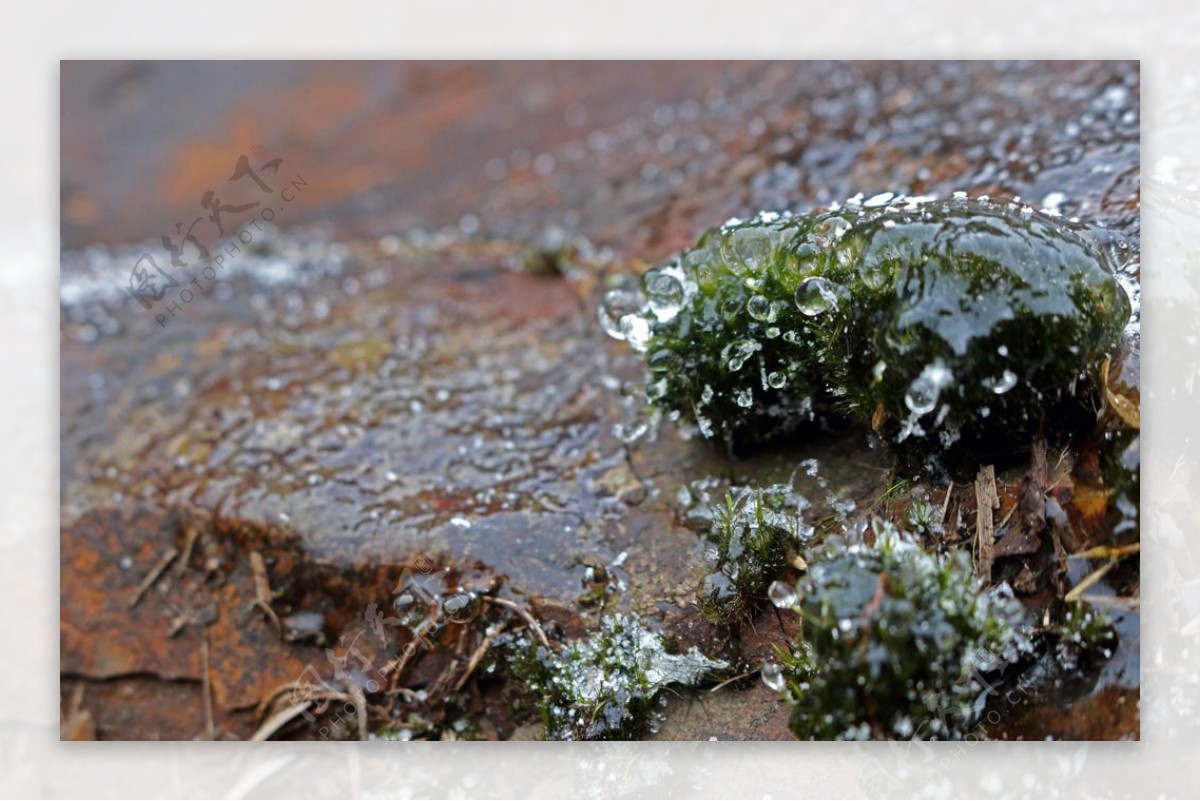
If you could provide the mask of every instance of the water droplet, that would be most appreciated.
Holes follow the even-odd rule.
[[[838,294],[837,285],[821,277],[808,277],[797,288],[795,295],[796,305],[803,314],[811,317],[819,315],[830,310],[836,310],[838,306]]]
[[[770,387],[774,389],[782,389],[787,383],[787,377],[781,372],[776,371],[771,373],[767,377],[767,382]]]
[[[740,370],[747,359],[763,347],[757,340],[743,339],[731,343],[722,350],[722,358],[727,360],[728,369],[732,372],[736,372]]]
[[[680,276],[676,274],[675,268],[666,267],[650,270],[644,275],[642,281],[643,290],[648,300],[650,308],[660,322],[667,322],[676,316],[685,299],[685,288]]]
[[[933,363],[926,365],[922,372],[910,385],[904,399],[905,404],[914,415],[919,417],[933,410],[937,403],[941,390],[950,384],[953,377],[951,371],[940,358]]]
[[[761,670],[761,677],[765,685],[777,692],[782,692],[785,686],[785,681],[782,669],[778,664],[771,663],[763,666]]]
[[[625,327],[623,323],[625,318],[638,316],[642,304],[640,295],[635,291],[625,288],[617,288],[608,292],[605,296],[599,310],[599,320],[604,331],[610,336],[619,340],[626,339]]]
[[[992,391],[998,395],[1006,393],[1016,385],[1017,381],[1017,377],[1015,373],[1007,369],[1003,371],[1000,378],[994,380]]]
[[[735,258],[750,271],[759,272],[765,267],[773,248],[772,236],[768,229],[753,226],[736,229],[730,237],[730,244]]]
[[[798,599],[794,586],[782,581],[774,581],[770,586],[768,592],[768,596],[773,604],[777,607],[783,609],[788,609],[794,606]]]
[[[735,396],[736,401],[739,407],[744,408],[751,408],[753,401],[752,391],[748,388],[743,388],[736,393]]]
[[[754,320],[765,321],[771,316],[771,305],[767,298],[761,295],[754,295],[749,300],[747,304],[747,311]]]
[[[627,341],[636,352],[645,352],[650,333],[649,323],[646,319],[636,314],[627,314],[619,320],[619,328],[623,339]]]

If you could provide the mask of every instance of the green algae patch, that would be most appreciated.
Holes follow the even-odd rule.
[[[965,199],[937,200],[884,197],[808,215],[763,214],[749,222],[733,221],[707,232],[695,247],[643,275],[640,288],[616,288],[606,296],[599,315],[608,334],[628,342],[646,361],[645,400],[674,418],[694,423],[703,435],[734,446],[790,433],[826,410],[852,415],[869,422],[899,451],[943,468],[943,456],[1001,443],[1006,447],[1046,425],[1061,406],[1077,399],[1084,378],[1116,346],[1132,307],[1118,278],[1115,249],[1101,245],[1084,230],[1017,204]]]
[[[560,653],[529,642],[517,644],[511,662],[512,670],[534,697],[545,726],[547,740],[609,740],[632,739],[655,727],[654,717],[664,689],[672,685],[695,685],[713,672],[729,667],[726,662],[708,659],[694,647],[685,654],[669,654],[663,638],[643,626],[635,617],[615,614],[604,619],[599,630],[588,638],[568,644]]]
[[[928,553],[892,525],[874,520],[875,545],[858,544],[829,551],[790,592],[772,590],[773,599],[801,615],[802,637],[779,661],[763,668],[763,680],[793,705],[789,726],[800,739],[962,739],[972,728],[981,696],[994,691],[992,681],[1032,649],[1022,608],[1006,585],[985,590],[973,575],[969,557],[960,551],[943,556]]]

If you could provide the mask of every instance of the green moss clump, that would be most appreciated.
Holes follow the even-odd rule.
[[[803,522],[799,513],[804,501],[787,486],[777,485],[765,489],[735,488],[726,496],[725,503],[713,509],[708,540],[712,544],[706,555],[711,571],[704,579],[698,594],[700,609],[710,621],[718,623],[731,622],[765,600],[768,586],[789,571],[802,543],[812,535],[812,528]]]
[[[1116,645],[1116,635],[1109,617],[1104,610],[1094,609],[1083,603],[1073,603],[1058,628],[1054,654],[1063,670],[1073,671],[1077,669],[1081,661],[1089,657],[1100,656],[1107,658],[1112,655]]]
[[[1022,608],[1005,585],[985,591],[973,574],[968,556],[960,551],[941,557],[928,553],[893,526],[877,519],[872,525],[876,538],[875,546],[855,545],[843,548],[814,563],[786,602],[802,616],[802,641],[781,658],[782,665],[764,667],[764,681],[782,693],[793,706],[789,727],[800,739],[960,739],[971,729],[977,697],[987,688],[986,679],[1031,650]]]
[[[548,740],[604,740],[636,738],[649,723],[661,690],[672,684],[695,685],[712,671],[728,668],[727,663],[709,659],[693,647],[687,654],[669,654],[663,639],[630,616],[616,615],[604,618],[600,630],[587,639],[568,644],[561,653],[552,653],[544,646],[526,642],[516,649],[510,664],[514,673],[534,696],[544,722]]]
[[[1010,443],[1036,430],[1047,412],[1072,399],[1079,379],[1116,344],[1131,307],[1107,254],[1073,226],[1026,208],[980,200],[921,201],[901,198],[885,203],[859,203],[807,216],[766,215],[714,229],[670,264],[646,273],[640,294],[621,289],[608,295],[600,316],[608,331],[644,354],[648,371],[646,398],[696,424],[705,436],[733,445],[789,432],[825,407],[838,407],[871,422],[897,449],[925,456],[992,442]]]

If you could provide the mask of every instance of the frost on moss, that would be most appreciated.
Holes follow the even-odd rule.
[[[706,617],[713,622],[730,622],[767,598],[767,590],[772,581],[784,575],[795,562],[800,547],[812,534],[812,527],[803,522],[799,513],[808,503],[784,484],[766,488],[735,488],[727,494],[724,504],[716,506],[711,513],[711,526],[708,537],[710,546],[705,555],[711,571],[703,580],[699,594],[699,605]]]
[[[534,696],[546,727],[547,740],[591,740],[632,739],[650,723],[661,691],[670,685],[695,685],[712,671],[727,668],[727,663],[709,659],[694,648],[685,654],[669,654],[662,638],[646,628],[632,616],[616,615],[605,618],[600,629],[589,638],[569,644],[561,653],[551,653],[545,646],[528,644],[517,650],[512,662],[513,670]]]
[[[786,602],[802,616],[802,638],[778,665],[764,667],[763,679],[792,703],[791,728],[800,739],[959,739],[969,731],[977,713],[976,702],[1005,668],[1031,649],[1022,607],[1005,585],[985,591],[973,574],[968,556],[958,551],[943,557],[928,553],[893,526],[877,520],[871,524],[876,537],[875,546],[853,545],[831,553],[813,564]]]
[[[714,229],[668,265],[646,272],[640,290],[616,289],[607,296],[600,315],[607,331],[644,354],[648,373],[645,390],[649,402],[697,425],[703,435],[732,445],[788,432],[824,408],[839,408],[872,423],[899,451],[927,454],[999,440],[1007,444],[1039,427],[1045,413],[1074,397],[1078,380],[1116,343],[1130,313],[1130,301],[1116,278],[1109,249],[1097,247],[1077,228],[1018,205],[963,199],[940,201],[898,198],[849,203],[841,208],[805,216],[766,215]]]

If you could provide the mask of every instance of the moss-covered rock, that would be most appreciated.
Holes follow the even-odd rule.
[[[860,544],[829,551],[781,602],[802,615],[802,640],[775,665],[764,667],[763,681],[781,692],[793,706],[790,727],[800,739],[955,739],[963,737],[974,723],[976,699],[989,687],[988,679],[1016,661],[1031,648],[1022,608],[1005,585],[985,591],[973,574],[969,558],[960,551],[942,557],[928,553],[890,524],[877,520],[871,524],[876,538],[874,546]]]
[[[806,216],[761,215],[751,222],[734,221],[705,233],[696,247],[644,275],[641,290],[618,289],[608,295],[600,315],[607,331],[644,354],[648,371],[647,400],[697,424],[702,434],[734,444],[786,433],[824,408],[837,408],[869,421],[902,451],[925,457],[1025,437],[1077,392],[1078,382],[1117,342],[1131,311],[1106,248],[1097,246],[1083,230],[1023,206],[968,199],[899,199],[869,200]]]
[[[684,654],[670,654],[663,639],[630,616],[616,615],[605,618],[600,629],[588,638],[570,643],[559,654],[526,639],[514,643],[510,669],[532,694],[545,724],[547,740],[598,740],[631,739],[645,733],[663,689],[672,684],[695,685],[713,671],[729,667],[725,662],[709,659],[694,648]]]

